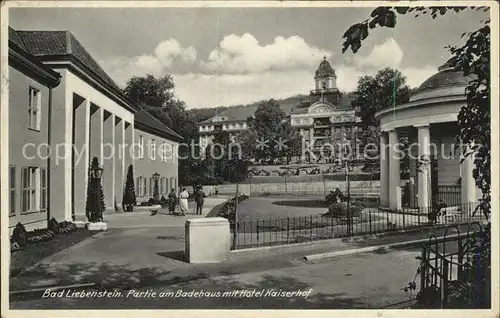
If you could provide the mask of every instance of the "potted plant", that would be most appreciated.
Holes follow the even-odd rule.
[[[137,203],[135,194],[134,179],[133,169],[133,165],[129,165],[126,180],[123,197],[122,205],[125,212],[132,212],[134,207]]]

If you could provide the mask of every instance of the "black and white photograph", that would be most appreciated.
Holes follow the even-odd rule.
[[[285,314],[313,315],[312,309],[334,310],[347,309],[354,316],[369,308],[380,318],[385,311],[423,309],[430,317],[454,308],[457,316],[499,317],[498,238],[499,179],[498,90],[498,2],[492,1],[441,3],[437,1],[316,1],[312,2],[262,1],[134,1],[4,1],[2,5],[1,194],[2,246],[2,317],[45,314],[45,310],[62,310],[48,316],[71,316],[74,310],[87,317],[86,310],[163,310],[168,315],[179,309],[285,310]]]

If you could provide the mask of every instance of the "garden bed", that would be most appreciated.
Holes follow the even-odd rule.
[[[60,234],[48,241],[25,245],[19,250],[11,252],[10,271],[10,276],[13,277],[17,276],[22,270],[34,265],[43,259],[61,251],[86,239],[91,237],[96,233],[83,229],[78,229],[70,234]]]

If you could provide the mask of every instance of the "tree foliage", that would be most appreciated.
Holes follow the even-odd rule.
[[[284,112],[282,111],[278,102],[274,98],[260,104],[253,116],[248,118],[247,122],[250,132],[243,134],[238,143],[243,145],[242,148],[245,149],[245,156],[251,158],[269,160],[286,157],[287,158],[299,155],[301,150],[301,139],[297,130],[292,127]]]
[[[379,151],[379,141],[380,131],[379,122],[374,115],[381,110],[390,108],[400,104],[407,103],[409,100],[411,90],[406,83],[406,79],[400,71],[389,68],[385,68],[378,71],[375,76],[363,76],[358,81],[357,89],[353,93],[354,97],[352,103],[356,108],[356,115],[360,117],[362,121],[363,132],[361,136],[361,149],[365,151],[366,156],[363,169],[365,171],[376,172],[379,168],[379,161],[378,157]],[[407,167],[409,162],[402,162],[402,167]]]
[[[123,196],[122,205],[125,211],[130,212],[137,203],[136,199],[134,182],[134,178],[133,165],[129,165],[127,173],[125,186],[124,189]]]
[[[366,126],[378,125],[378,122],[375,118],[375,113],[383,109],[386,109],[409,101],[410,90],[406,82],[406,78],[397,70],[389,68],[385,68],[378,71],[375,76],[364,76],[359,79],[352,104],[358,108],[358,115]]]
[[[465,91],[467,99],[467,105],[463,106],[458,115],[458,124],[460,131],[457,139],[470,147],[463,149],[465,157],[475,154],[475,164],[474,175],[477,185],[482,191],[483,195],[479,206],[486,217],[490,215],[491,203],[490,189],[491,181],[491,148],[490,77],[490,19],[486,19],[480,28],[472,32],[461,34],[467,39],[462,46],[446,46],[452,56],[447,63],[459,71],[463,71],[464,75],[473,75],[475,79],[470,81]],[[450,12],[459,13],[466,9],[488,11],[490,7],[459,7],[455,6],[427,7],[418,6],[414,7],[379,7],[373,10],[369,18],[359,23],[352,25],[343,35],[344,40],[342,52],[346,51],[350,48],[354,54],[360,49],[363,40],[367,38],[371,29],[378,27],[387,27],[391,28],[396,27],[397,15],[412,14],[416,17],[423,15],[429,15],[434,19]]]

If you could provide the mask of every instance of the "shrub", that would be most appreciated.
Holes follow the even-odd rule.
[[[91,170],[99,167],[98,157],[94,157],[91,164],[89,171],[87,191],[86,209],[86,215],[89,222],[97,222],[102,221],[102,214],[105,210],[104,196],[102,187],[101,183],[99,179],[95,179],[95,180],[91,178]]]
[[[28,236],[25,228],[24,225],[19,222],[18,222],[13,230],[12,241],[16,243],[21,247],[25,246],[27,243]]]
[[[328,212],[323,215],[333,217],[338,219],[341,218],[346,218],[348,215],[347,203],[343,202],[337,202],[339,203],[334,203],[328,208]],[[350,203],[349,209],[352,217],[359,217],[361,214],[361,210],[363,209],[363,205],[360,203],[355,201]]]
[[[134,180],[133,165],[129,165],[126,180],[126,182],[123,195],[122,205],[125,212],[132,212],[133,210],[133,206],[137,204],[135,193]]]
[[[56,218],[52,218],[49,220],[48,229],[55,233],[58,233],[59,227],[59,223],[54,219]]]
[[[16,242],[11,242],[11,246],[10,248],[11,252],[13,252],[19,250],[20,248],[19,244]]]

